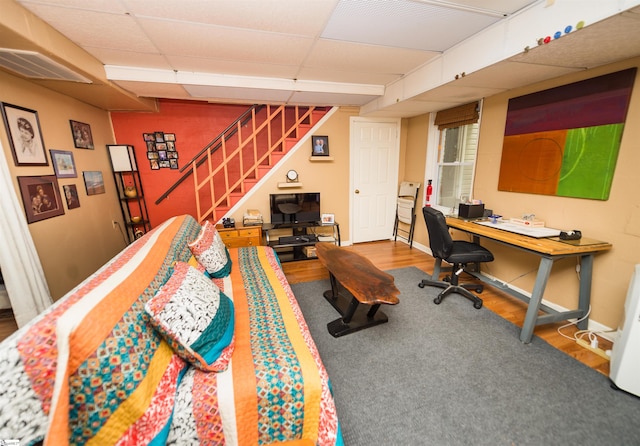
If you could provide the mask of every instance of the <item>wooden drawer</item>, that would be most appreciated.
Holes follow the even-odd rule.
[[[260,237],[237,237],[235,238],[223,239],[225,244],[229,248],[234,248],[250,246],[259,246],[261,243]]]

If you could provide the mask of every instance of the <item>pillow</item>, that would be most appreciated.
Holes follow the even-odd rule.
[[[208,219],[204,224],[197,238],[188,246],[193,254],[213,278],[223,278],[230,274],[232,263],[227,249],[218,232]]]
[[[151,324],[166,340],[178,355],[199,369],[209,371],[222,371],[227,368],[234,346],[234,304],[203,272],[184,262],[177,262],[170,278],[145,305],[145,311],[149,315]]]

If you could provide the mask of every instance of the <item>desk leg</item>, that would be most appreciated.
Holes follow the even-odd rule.
[[[520,340],[525,343],[530,343],[531,341],[545,288],[550,274],[553,263],[552,259],[543,257],[541,258],[535,283],[526,314],[520,336]]]
[[[578,309],[584,312],[585,315],[588,314],[590,302],[592,275],[594,255],[592,254],[582,255],[580,261],[580,275],[579,296]],[[577,324],[577,327],[582,330],[588,329],[588,316]]]

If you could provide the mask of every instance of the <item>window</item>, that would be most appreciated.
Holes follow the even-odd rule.
[[[456,209],[458,204],[472,197],[473,179],[477,149],[479,125],[475,123],[453,128],[448,128],[440,131],[440,140],[438,146],[438,175],[435,200],[436,205],[449,209]]]
[[[447,214],[456,212],[459,203],[473,197],[473,183],[479,133],[479,102],[469,104],[438,112],[433,120],[433,124],[428,147],[425,185],[431,178],[433,187],[432,205]]]

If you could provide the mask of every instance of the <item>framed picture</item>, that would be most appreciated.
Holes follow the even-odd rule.
[[[64,209],[62,203],[57,180],[56,175],[49,175],[45,176],[18,176],[18,182],[27,218],[29,224],[53,217],[59,216],[64,214]]]
[[[312,156],[329,156],[329,147],[328,136],[312,136]]]
[[[64,194],[68,209],[72,209],[80,207],[78,195],[77,188],[75,184],[70,184],[68,185],[63,185]]]
[[[68,151],[56,150],[51,149],[50,151],[53,167],[54,165],[54,170],[58,178],[76,178],[77,174],[73,156],[72,152]]]
[[[170,142],[174,142],[176,139],[175,134],[173,133],[164,133],[165,141]]]
[[[2,103],[2,112],[16,166],[44,166],[49,165],[45,150],[44,144],[37,112],[23,107],[6,103]]]
[[[155,137],[154,133],[143,133],[143,138],[145,142],[155,142]]]
[[[321,225],[333,225],[335,222],[334,214],[330,214],[326,213],[325,214],[321,214]]]
[[[94,145],[90,125],[88,124],[72,120],[70,120],[71,129],[75,148],[88,149],[94,150]]]
[[[87,195],[105,194],[105,188],[103,176],[101,171],[84,171],[83,174],[86,191]]]

